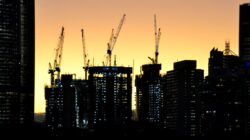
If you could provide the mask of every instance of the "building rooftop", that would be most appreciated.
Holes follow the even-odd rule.
[[[250,3],[244,3],[239,6],[250,6]]]
[[[108,66],[95,66],[93,67],[89,67],[89,71],[90,73],[94,72],[95,73],[110,72],[126,73],[132,73],[132,67],[128,67],[116,66],[110,66],[112,67]]]
[[[187,69],[196,69],[196,60],[182,60],[184,61],[175,62],[174,65],[174,70]]]

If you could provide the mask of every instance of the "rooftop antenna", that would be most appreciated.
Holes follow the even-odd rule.
[[[226,41],[225,44],[225,50],[223,51],[225,55],[236,55],[230,48],[230,41]]]

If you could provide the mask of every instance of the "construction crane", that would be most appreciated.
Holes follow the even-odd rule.
[[[52,65],[53,64],[49,63],[49,73],[51,76],[51,86],[54,86],[56,83],[55,78],[54,76],[56,71],[56,79],[57,81],[60,80],[60,74],[61,68],[60,70],[61,64],[63,50],[64,36],[64,27],[62,27],[61,34],[60,34],[58,43],[57,47],[55,51],[56,51],[56,53],[55,57],[53,61],[54,64]]]
[[[152,62],[154,64],[158,64],[158,60],[159,50],[159,43],[161,35],[161,29],[159,29],[161,28],[157,29],[157,24],[156,15],[154,15],[154,29],[155,43],[155,58],[148,57]]]
[[[85,71],[85,79],[87,79],[87,73],[89,65],[90,60],[88,59],[87,58],[88,55],[87,54],[86,48],[85,37],[84,31],[85,30],[81,29],[82,36],[82,40],[83,52],[83,56],[84,64],[83,68]]]
[[[124,14],[122,18],[115,34],[114,33],[114,29],[112,29],[111,36],[109,41],[107,45],[108,45],[107,50],[107,62],[110,67],[111,65],[112,60],[111,62],[112,55],[112,52],[116,43],[117,40],[122,27],[125,20],[126,15]]]

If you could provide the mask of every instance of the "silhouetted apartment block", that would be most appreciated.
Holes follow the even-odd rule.
[[[131,120],[131,116],[132,112],[131,107],[132,79],[131,75],[132,71],[132,67],[118,67],[115,66],[111,67],[89,67],[89,81],[90,97],[91,101],[90,105],[90,114],[89,121],[90,127],[111,127],[115,126],[120,127],[125,127]]]
[[[35,44],[34,21],[34,0],[0,0],[0,67],[0,126],[7,127],[29,126],[33,124],[34,118],[34,64]]]
[[[145,126],[149,125],[150,124],[154,127],[160,128],[162,125],[162,120],[163,94],[161,88],[161,82],[162,78],[160,74],[161,66],[161,64],[148,64],[142,66],[142,74],[136,76],[136,82],[135,80],[136,88],[136,105],[137,109],[138,121],[145,124]]]
[[[240,14],[239,33],[239,55],[242,66],[243,75],[242,76],[243,81],[242,83],[245,95],[245,102],[246,112],[247,114],[245,128],[246,126],[246,131],[245,131],[248,136],[250,135],[250,3],[246,3],[241,5],[240,6]]]
[[[46,126],[53,129],[56,128],[62,128],[63,126],[63,97],[62,88],[60,87],[52,87],[46,86],[45,89],[46,108],[46,119],[45,117]]]
[[[246,65],[250,66],[250,3],[248,3],[240,5],[240,15],[239,20],[240,18],[239,27],[239,55],[242,62]]]
[[[73,75],[62,75],[61,78],[60,83],[55,86],[48,87],[48,86],[45,87],[46,109],[46,123],[47,127],[52,128],[86,128],[88,124],[88,103],[90,102],[88,98],[88,81],[84,80],[76,79],[73,78]]]
[[[89,126],[89,122],[90,104],[90,97],[89,86],[89,82],[88,80],[76,79],[73,82],[73,83],[75,87],[76,94],[75,95],[76,105],[76,109],[75,107],[77,113],[76,120],[76,126],[79,128],[88,128]]]
[[[240,75],[240,61],[239,57],[233,54],[226,54],[214,48],[210,51],[209,66],[209,73],[205,80],[204,91],[202,95],[202,116],[201,114],[202,121],[202,135],[207,136],[219,135],[222,136],[244,136],[245,130],[245,101],[244,92],[242,92],[242,86],[241,82],[242,82]]]
[[[203,80],[203,70],[196,69],[196,60],[185,60],[178,62],[174,63],[174,70],[170,71],[164,76],[166,85],[164,89],[164,99],[165,121],[165,128],[170,129],[168,130],[176,131],[176,135],[181,136],[195,136],[200,135],[200,95],[202,90]]]

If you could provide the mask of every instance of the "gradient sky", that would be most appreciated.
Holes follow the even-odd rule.
[[[63,73],[76,73],[78,78],[83,78],[83,58],[80,29],[84,27],[87,51],[91,60],[91,65],[93,57],[95,60],[95,65],[101,65],[106,53],[107,45],[111,32],[112,27],[116,29],[123,14],[126,13],[126,20],[121,31],[113,53],[117,55],[117,65],[132,66],[134,59],[135,63],[135,74],[139,74],[140,66],[150,62],[147,56],[154,56],[154,39],[153,14],[157,14],[158,27],[161,27],[162,34],[160,42],[159,55],[159,62],[162,63],[162,74],[169,70],[172,70],[174,62],[186,59],[193,59],[198,60],[197,64],[198,68],[205,69],[205,76],[207,72],[208,59],[210,50],[214,47],[224,50],[225,42],[228,39],[231,43],[231,49],[238,55],[238,45],[239,5],[243,3],[250,2],[250,0],[36,0],[36,39],[35,96],[35,112],[45,112],[44,85],[50,83],[50,77],[48,73],[48,63],[53,61],[60,31],[63,25],[65,28],[65,39],[61,69]]]

